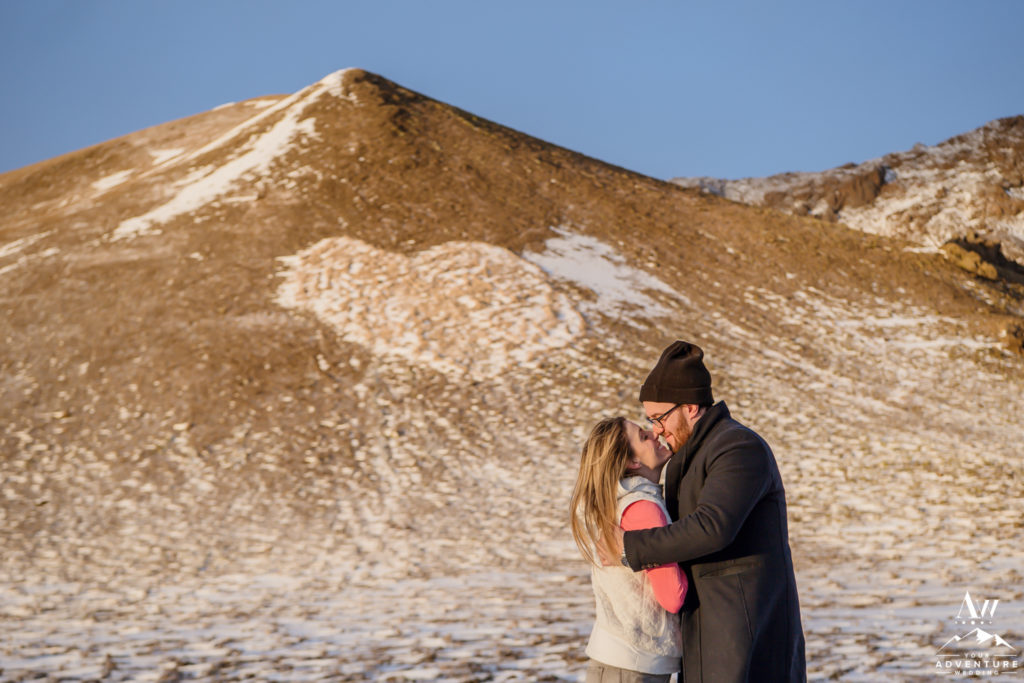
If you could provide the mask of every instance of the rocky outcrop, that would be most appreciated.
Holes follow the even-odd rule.
[[[924,246],[935,247],[975,232],[1003,245],[1003,255],[1009,260],[1024,266],[1024,115],[997,120],[934,146],[917,145],[911,150],[887,155],[881,158],[815,173],[789,173],[763,178],[728,180],[701,178],[672,180],[680,185],[699,188],[732,200],[843,223],[867,233],[902,237]]]
[[[964,247],[954,240],[943,245],[942,250],[948,260],[958,267],[974,275],[991,280],[998,280],[998,272],[992,264],[982,258],[980,254]]]
[[[890,172],[886,166],[851,167],[842,169],[847,172],[833,174],[816,180],[803,187],[796,188],[790,193],[779,190],[766,192],[764,200],[765,205],[783,209],[788,205],[794,207],[793,212],[799,215],[808,215],[836,222],[844,209],[851,209],[869,204],[877,198]]]
[[[948,242],[941,247],[947,259],[959,267],[977,276],[994,281],[1001,280],[1012,284],[1024,285],[1024,266],[1008,258],[1001,242],[973,231],[965,236]]]
[[[955,265],[972,274],[990,280],[998,280],[998,273],[995,267],[989,262],[983,259],[979,253],[964,247],[956,241],[952,241],[943,245],[942,249],[947,259]]]

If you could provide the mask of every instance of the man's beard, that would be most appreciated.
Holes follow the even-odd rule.
[[[692,434],[693,430],[687,421],[682,421],[678,430],[673,432],[673,437],[677,444],[674,450],[677,452],[681,450]]]

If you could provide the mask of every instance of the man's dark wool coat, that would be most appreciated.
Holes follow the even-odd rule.
[[[747,681],[806,681],[804,643],[795,578],[788,539],[785,494],[774,455],[764,439],[732,418],[724,402],[713,405],[698,421],[690,438],[666,465],[665,502],[674,522],[665,528],[626,532],[624,543],[627,559],[634,570],[677,562],[681,564],[691,582],[682,611],[683,650],[681,682],[720,683]]]

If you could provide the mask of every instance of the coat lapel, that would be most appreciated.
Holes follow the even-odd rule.
[[[726,405],[723,401],[712,406],[698,422],[695,427],[694,432],[680,450],[673,455],[667,466],[665,486],[665,498],[667,508],[674,522],[679,519],[679,493],[682,480],[689,469],[695,454],[705,437],[716,423],[730,415]]]
[[[682,469],[684,448],[674,454],[666,466],[668,468],[666,472],[664,495],[666,506],[672,521],[679,520],[678,507],[678,490],[679,484],[682,474]]]

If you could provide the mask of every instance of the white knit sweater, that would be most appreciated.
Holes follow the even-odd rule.
[[[592,584],[596,601],[596,619],[586,650],[588,657],[601,663],[619,668],[654,674],[669,674],[679,671],[682,651],[679,616],[668,612],[657,602],[650,582],[644,572],[633,572],[629,567],[617,566],[592,566]],[[643,477],[630,477],[620,481],[617,505],[617,516],[620,523],[624,511],[631,503],[641,500],[653,501],[661,508],[665,518],[669,518],[659,486]]]

